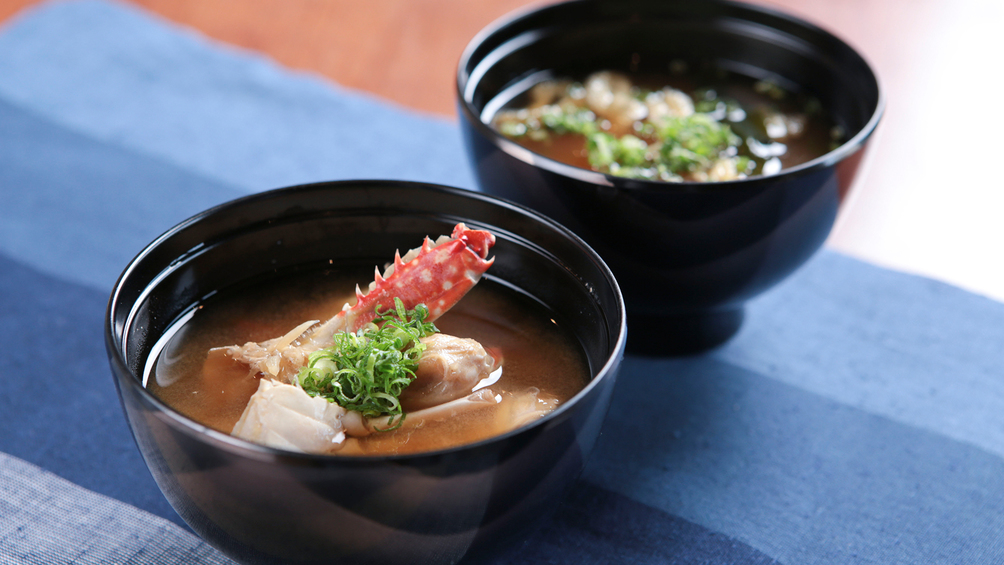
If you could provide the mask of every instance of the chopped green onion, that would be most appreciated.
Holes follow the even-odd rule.
[[[660,106],[651,106],[646,98],[652,92],[644,87],[632,87],[630,94],[650,106],[648,115],[635,119],[630,123],[621,123],[609,115],[611,108],[590,108],[585,87],[580,83],[548,84],[548,103],[518,110],[504,110],[495,116],[494,123],[501,133],[512,138],[544,143],[549,148],[551,136],[580,135],[584,138],[585,155],[591,168],[602,173],[629,178],[677,182],[691,179],[702,180],[720,173],[723,159],[736,166],[736,175],[740,178],[760,173],[766,158],[753,152],[749,140],[770,143],[773,139],[767,134],[765,118],[779,112],[771,101],[746,109],[736,100],[713,88],[697,89],[690,100],[695,111],[687,115],[670,115]],[[774,80],[757,80],[752,88],[772,100],[791,98]],[[811,96],[805,103],[805,112],[810,115],[821,112],[821,103]],[[578,165],[581,150],[576,147],[568,162]],[[842,132],[833,132],[832,139],[835,145],[843,139]],[[687,113],[682,109],[676,109],[674,113]],[[564,144],[554,144],[555,151]]]
[[[590,135],[598,130],[595,114],[589,110],[572,105],[567,107],[561,106],[551,106],[541,115],[540,120],[544,126],[558,134],[569,133],[577,133],[585,135]]]
[[[428,318],[428,309],[420,304],[413,310],[406,310],[401,300],[395,297],[395,307],[382,312],[377,310],[378,318],[367,327],[355,332],[343,332],[333,335],[334,345],[311,353],[306,367],[302,368],[297,377],[299,385],[311,396],[320,396],[349,410],[359,411],[365,417],[391,416],[387,431],[400,427],[405,417],[399,399],[400,394],[414,379],[419,360],[425,348],[419,339],[438,331],[433,323],[424,321]]]

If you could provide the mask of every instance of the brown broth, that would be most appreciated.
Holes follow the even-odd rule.
[[[364,273],[315,272],[290,276],[214,296],[198,307],[193,314],[167,342],[146,385],[153,394],[186,417],[223,433],[230,433],[258,385],[258,377],[249,375],[247,367],[234,362],[228,367],[215,367],[213,371],[203,371],[207,351],[213,347],[271,339],[307,320],[325,320],[337,313],[345,302],[354,300],[355,281],[367,280]],[[502,377],[490,387],[492,393],[507,394],[539,389],[542,397],[553,397],[563,404],[584,387],[590,376],[584,354],[574,336],[551,320],[551,315],[537,303],[486,278],[435,324],[444,333],[478,340],[491,353],[502,360]],[[351,437],[337,454],[397,454],[436,450],[478,441],[508,431],[511,427],[499,423],[500,414],[491,409],[480,409],[455,418],[357,439]]]

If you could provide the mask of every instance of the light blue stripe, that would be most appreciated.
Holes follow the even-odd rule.
[[[250,191],[315,181],[354,178],[391,178],[433,182],[469,188],[475,185],[462,150],[459,130],[447,119],[420,115],[341,88],[317,76],[289,71],[266,59],[166,25],[128,5],[93,0],[49,3],[27,11],[0,30],[0,97],[91,137],[160,158],[190,171]]]
[[[52,124],[0,100],[0,252],[46,273],[108,293],[128,262],[156,237],[180,221],[209,207],[242,195],[243,191],[183,171],[152,158],[126,151],[107,143],[100,143]]]
[[[833,253],[825,253],[810,262],[793,277],[751,304],[745,324],[738,337],[719,352],[721,360],[861,409],[981,447],[1004,457],[1004,304],[933,280],[882,269]]]

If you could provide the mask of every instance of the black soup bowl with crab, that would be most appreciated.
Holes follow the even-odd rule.
[[[514,13],[490,25],[470,42],[459,63],[457,88],[460,119],[468,155],[482,190],[530,206],[575,231],[606,259],[624,291],[631,334],[627,350],[651,354],[696,352],[724,343],[741,327],[745,303],[792,273],[822,246],[845,200],[885,106],[877,79],[867,62],[851,46],[816,26],[771,9],[720,0],[618,1],[578,0]]]
[[[153,477],[177,513],[207,541],[240,563],[451,563],[510,544],[550,514],[578,476],[597,437],[608,406],[626,342],[625,308],[615,279],[601,258],[569,230],[524,207],[471,191],[418,183],[369,180],[332,182],[278,189],[229,202],[186,220],[151,243],[127,267],[113,289],[106,320],[106,343],[111,367],[129,425]]]

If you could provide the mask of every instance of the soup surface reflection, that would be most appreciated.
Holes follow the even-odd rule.
[[[500,377],[480,389],[481,397],[499,399],[449,410],[447,416],[408,419],[400,429],[347,439],[336,455],[370,455],[401,454],[437,450],[479,441],[511,430],[547,412],[571,398],[586,385],[590,374],[582,348],[569,332],[552,320],[552,315],[538,303],[486,277],[457,304],[434,323],[442,333],[478,340],[502,368]],[[279,336],[306,320],[324,320],[338,313],[346,302],[353,303],[355,283],[367,280],[367,271],[340,272],[328,271],[298,274],[247,286],[237,291],[220,293],[201,304],[169,334],[146,384],[152,393],[183,415],[221,432],[230,434],[259,385],[259,375],[249,373],[248,366],[237,363],[207,370],[207,353],[212,347],[263,341]]]

